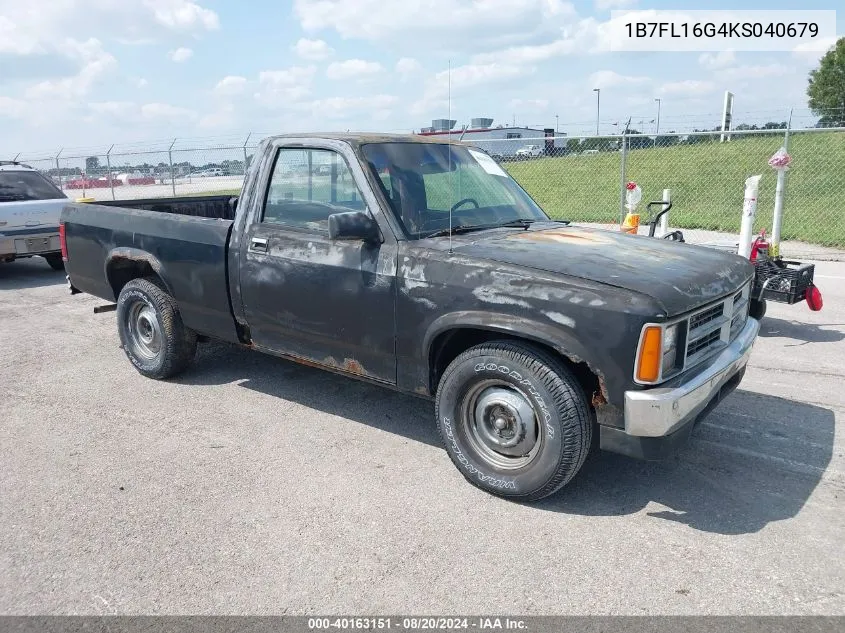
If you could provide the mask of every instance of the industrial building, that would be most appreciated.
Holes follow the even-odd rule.
[[[455,129],[457,121],[449,119],[433,119],[431,126],[422,128],[418,134],[425,136],[435,136],[444,135],[453,137],[462,137],[463,142],[479,147],[495,157],[510,158],[515,157],[518,150],[531,146],[540,146],[543,155],[553,155],[566,146],[564,134],[556,134],[553,128],[536,128],[499,125],[493,128],[493,118],[472,118],[468,127]]]

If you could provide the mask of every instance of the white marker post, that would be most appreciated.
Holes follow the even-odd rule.
[[[745,190],[739,240],[738,254],[748,259],[750,258],[752,243],[753,228],[758,202],[759,181],[762,175],[756,175],[748,178],[745,183]]]
[[[658,226],[658,230],[659,234],[658,237],[661,237],[667,234],[669,230],[669,223],[668,212],[661,217]],[[670,189],[664,189],[663,192],[662,199],[666,204],[670,203],[671,199],[671,193]],[[661,207],[665,209],[665,206]]]
[[[771,257],[778,257],[781,238],[781,231],[783,214],[786,170],[787,171],[791,162],[791,158],[787,152],[784,146],[768,161],[769,165],[777,171],[777,179],[771,239],[770,252]]]

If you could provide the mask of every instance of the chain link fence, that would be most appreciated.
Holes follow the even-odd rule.
[[[641,225],[647,222],[645,202],[662,199],[666,189],[674,206],[668,215],[668,228],[683,228],[688,242],[704,242],[734,240],[740,225],[745,179],[752,175],[762,174],[755,231],[772,228],[776,174],[766,161],[785,144],[793,160],[786,179],[782,239],[845,251],[845,128],[808,128],[650,135],[632,134],[601,136],[506,139],[463,139],[491,154],[552,217],[616,228],[624,217],[625,183],[635,181],[643,190]],[[208,143],[206,147],[183,146],[176,142],[71,155],[17,157],[52,178],[71,198],[134,199],[186,195],[238,193],[261,134],[235,142]]]
[[[668,215],[668,227],[684,229],[687,241],[708,242],[732,240],[739,232],[746,178],[761,173],[755,231],[772,228],[777,172],[767,162],[782,147],[786,146],[792,160],[786,179],[782,239],[845,250],[845,128],[811,129],[795,130],[759,130],[649,135],[643,134],[571,138],[523,139],[525,146],[541,144],[543,151],[538,155],[505,151],[503,140],[470,141],[494,156],[552,217],[615,228],[625,218],[625,184],[634,180],[643,191],[640,233],[647,232],[648,214],[645,203],[670,197],[673,206]]]

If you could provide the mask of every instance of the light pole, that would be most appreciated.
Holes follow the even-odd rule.
[[[655,145],[657,142],[657,137],[659,134],[660,115],[661,109],[661,98],[655,98],[656,103],[657,101],[658,107],[656,123],[655,140]]]
[[[555,133],[556,137],[559,133],[559,115],[555,115],[556,122]]]
[[[596,134],[598,137],[599,133],[600,107],[600,88],[596,88],[592,90],[597,93],[597,104],[596,127]]]

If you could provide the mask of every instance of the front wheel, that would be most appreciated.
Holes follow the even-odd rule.
[[[445,371],[438,387],[435,406],[440,433],[452,461],[470,483],[490,493],[517,500],[532,501],[551,495],[571,480],[584,464],[591,443],[592,419],[583,390],[571,372],[557,359],[539,348],[507,341],[478,345],[457,357]]]
[[[155,281],[148,279],[135,279],[128,282],[121,291],[117,303],[117,320],[120,339],[126,355],[140,373],[150,378],[165,379],[181,373],[192,361],[196,353],[197,339],[196,333],[184,326],[175,300]]]
[[[767,307],[766,300],[764,299],[756,300],[758,299],[751,299],[749,309],[749,316],[759,321],[765,316]]]

